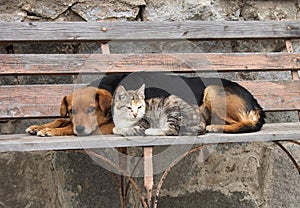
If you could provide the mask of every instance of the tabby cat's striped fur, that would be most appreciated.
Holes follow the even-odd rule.
[[[120,134],[125,136],[148,135],[195,135],[204,134],[206,125],[205,120],[199,111],[198,106],[190,105],[177,96],[173,95],[163,98],[152,98],[145,101],[145,85],[143,85],[137,90],[131,90],[127,91],[122,85],[118,87],[114,96],[113,103],[113,118],[115,126],[113,130],[113,134]]]

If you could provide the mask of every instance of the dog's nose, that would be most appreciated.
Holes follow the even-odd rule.
[[[86,128],[82,125],[78,125],[77,127],[76,125],[76,130],[77,134],[81,134],[85,129]]]

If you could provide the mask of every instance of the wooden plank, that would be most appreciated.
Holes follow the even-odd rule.
[[[53,150],[82,149],[109,148],[117,147],[148,146],[171,145],[182,145],[186,144],[190,145],[197,144],[217,144],[222,143],[245,142],[252,142],[286,140],[300,140],[300,122],[296,123],[289,123],[267,124],[264,125],[261,131],[252,133],[234,134],[206,133],[206,135],[196,136],[150,136],[142,137],[144,136],[128,137],[129,138],[113,135],[97,135],[82,137],[69,136],[55,137],[49,137],[43,138],[24,134],[10,135],[0,135],[0,152],[21,151],[30,151]]]
[[[286,43],[287,52],[289,53],[294,53],[294,51],[293,47],[292,42],[291,40],[287,40],[285,41]],[[299,79],[299,75],[297,70],[293,70],[291,71],[292,79],[297,80]]]
[[[64,96],[70,94],[75,89],[83,85],[70,85],[29,85],[25,86],[21,85],[11,86],[0,86],[0,118],[37,117],[55,117],[59,116],[59,110],[61,101]],[[300,81],[295,80],[293,81],[244,81],[238,82],[252,92],[262,106],[267,111],[294,110],[300,110]]]
[[[69,95],[78,86],[76,85],[15,85],[13,86],[0,86],[0,117],[5,118],[14,118],[23,117],[27,118],[32,117],[55,117],[59,116],[60,108],[60,104],[64,96]]]
[[[202,72],[209,71],[217,71],[221,72],[232,71],[256,71],[300,69],[300,53],[230,53],[226,54],[218,53],[191,53],[183,54],[178,54],[91,54],[4,54],[0,54],[0,75],[15,75],[22,74],[26,75],[43,74],[75,74],[79,73],[86,74],[113,72],[117,72],[155,71],[183,71],[181,72],[196,71]]]
[[[270,39],[275,38],[287,38],[291,39],[300,37],[300,21],[188,21],[186,22],[0,22],[0,42],[14,42],[18,41],[22,42],[31,41],[86,41],[145,40],[178,40],[215,39],[233,39],[266,38]]]
[[[300,81],[291,80],[289,81],[246,81],[238,82],[242,85],[252,93],[257,99],[260,104],[266,111],[289,110],[300,110]]]

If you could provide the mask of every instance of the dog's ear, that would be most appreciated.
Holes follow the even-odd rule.
[[[60,108],[60,115],[63,117],[67,117],[68,115],[68,96],[64,96],[64,98],[62,100]]]
[[[112,96],[107,90],[99,89],[96,92],[96,101],[98,102],[100,109],[103,113],[104,115],[108,115],[110,113],[111,109],[112,100]]]

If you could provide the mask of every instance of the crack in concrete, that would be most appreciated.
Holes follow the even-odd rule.
[[[60,198],[65,196],[58,194],[61,192],[60,189],[61,188],[59,182],[59,177],[57,173],[56,166],[55,168],[56,153],[54,152],[52,152],[50,156],[51,157],[50,162],[51,167],[51,171],[54,183],[53,184],[55,191],[56,189],[55,194],[55,196],[57,200],[55,200],[55,203],[58,203],[59,207],[63,207],[63,204],[61,200],[62,199]]]
[[[83,2],[79,0],[77,1],[76,1],[67,5],[61,5],[62,7],[65,6],[67,7],[60,12],[55,11],[57,12],[56,14],[52,16],[53,15],[45,14],[42,9],[42,12],[40,9],[39,11],[33,8],[32,7],[30,4],[23,4],[20,8],[22,11],[26,13],[26,14],[23,19],[23,22],[26,18],[31,19],[33,19],[38,20],[42,18],[54,20],[58,18],[62,15],[67,13],[69,11],[75,12],[72,9],[72,7],[79,3]],[[80,17],[82,18],[81,15]]]
[[[139,7],[139,11],[135,19],[135,21],[145,21],[145,11],[146,5],[140,5]]]

